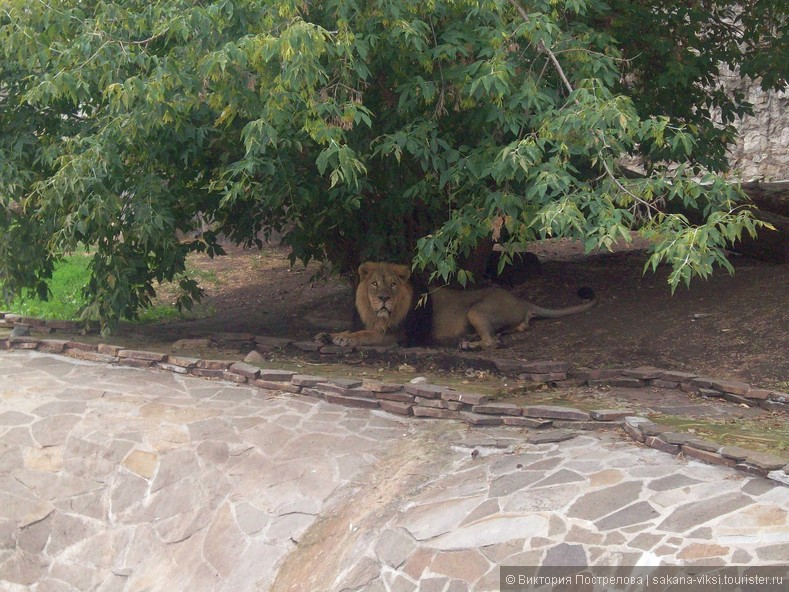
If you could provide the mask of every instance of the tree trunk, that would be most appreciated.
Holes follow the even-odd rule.
[[[746,236],[732,248],[736,251],[762,260],[784,264],[789,263],[789,181],[773,183],[752,182],[741,185],[744,191],[758,208],[753,210],[754,215],[759,219],[771,224],[776,230],[761,229],[756,240]]]
[[[763,228],[758,230],[758,235],[756,239],[751,238],[750,235],[744,235],[741,240],[732,246],[733,251],[758,259],[774,263],[784,264],[789,263],[789,217],[784,216],[763,210],[753,210],[754,216],[759,219],[771,224],[776,230]]]
[[[785,217],[789,217],[789,181],[772,183],[750,182],[742,185],[743,190],[760,210],[770,212]]]
[[[759,230],[757,238],[753,239],[745,233],[741,240],[730,247],[732,251],[761,260],[781,264],[789,263],[789,182],[781,183],[753,183],[743,184],[743,188],[755,207],[751,209],[755,217],[772,225],[776,230],[763,228]],[[685,215],[693,223],[699,224],[703,222],[703,217],[700,209],[686,209],[676,205],[670,210]]]

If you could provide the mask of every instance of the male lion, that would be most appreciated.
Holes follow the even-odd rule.
[[[441,287],[430,290],[426,304],[417,305],[418,298],[410,281],[410,269],[404,265],[366,261],[358,268],[359,280],[355,300],[357,310],[365,329],[317,336],[318,340],[328,341],[341,346],[404,344],[409,345],[436,344],[440,345],[457,344],[467,348],[492,348],[500,345],[498,334],[503,332],[526,331],[531,318],[556,318],[587,311],[597,303],[594,294],[587,287],[578,292],[588,302],[560,309],[543,308],[521,299],[502,288],[494,287],[466,290],[457,290]],[[461,340],[472,328],[479,337],[479,341],[465,342]]]

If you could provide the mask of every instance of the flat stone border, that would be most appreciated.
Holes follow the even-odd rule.
[[[0,340],[0,350],[33,350],[85,360],[138,368],[156,368],[171,372],[250,385],[265,391],[290,392],[323,399],[331,403],[357,408],[378,409],[398,415],[463,421],[471,426],[520,426],[539,430],[526,437],[532,443],[558,442],[573,436],[568,430],[622,429],[635,441],[670,454],[684,456],[758,475],[789,486],[789,463],[778,456],[750,451],[736,446],[724,446],[684,433],[678,433],[642,417],[630,416],[628,411],[609,409],[586,411],[568,407],[544,405],[520,405],[491,401],[484,395],[426,383],[390,383],[373,380],[330,378],[284,370],[267,369],[248,363],[223,360],[211,360],[140,350],[127,349],[111,344],[92,345],[78,341],[12,336]],[[559,384],[572,379],[574,387],[584,384],[636,387],[657,386],[675,388],[740,402],[776,405],[786,409],[787,394],[751,388],[743,382],[713,380],[689,374],[649,368],[613,370],[572,369],[566,362],[520,362],[506,361],[507,370],[529,380]]]
[[[598,369],[578,367],[563,361],[531,361],[477,358],[476,361],[490,365],[504,375],[510,375],[535,384],[547,384],[554,387],[603,386],[630,388],[658,387],[668,389],[677,389],[707,398],[721,398],[734,403],[767,409],[789,411],[789,394],[769,389],[760,388],[741,381],[714,378],[692,373],[665,370],[648,366],[633,368],[610,368]],[[268,336],[258,336],[251,333],[215,333],[210,338],[182,339],[174,343],[174,347],[183,349],[227,345],[246,351],[256,350],[263,353],[291,348],[302,353],[341,357],[354,352],[383,353],[394,351],[389,347],[341,347]],[[77,333],[84,324],[74,321],[52,321],[0,312],[0,327],[12,328],[21,327],[23,332],[46,337],[59,331]],[[443,354],[442,350],[423,348],[408,348],[397,351],[402,357],[416,359]],[[21,349],[25,339],[37,339],[34,337],[10,337]],[[77,342],[63,341],[69,345]],[[58,340],[47,340],[54,343]]]

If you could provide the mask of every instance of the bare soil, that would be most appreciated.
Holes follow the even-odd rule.
[[[541,272],[513,290],[519,295],[542,306],[559,307],[577,303],[576,290],[583,285],[593,288],[600,301],[592,311],[563,319],[534,321],[528,332],[504,336],[504,347],[483,356],[535,360],[565,360],[584,367],[633,367],[645,365],[740,380],[760,386],[789,390],[789,267],[732,255],[731,261],[737,272],[732,276],[721,269],[708,280],[694,280],[689,288],[679,287],[673,295],[667,283],[668,270],[642,273],[646,255],[643,244],[634,243],[617,252],[584,256],[579,246],[569,241],[544,241],[531,248],[541,260]],[[191,261],[208,295],[194,310],[191,318],[145,327],[142,332],[159,341],[209,336],[218,332],[241,332],[309,340],[318,332],[349,329],[353,307],[350,287],[338,278],[315,279],[321,269],[316,265],[290,267],[284,247],[269,246],[261,251],[227,247],[228,256],[211,259],[200,255]],[[164,300],[174,297],[164,285],[159,296]]]

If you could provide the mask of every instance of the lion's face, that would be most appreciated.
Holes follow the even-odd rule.
[[[413,293],[409,280],[411,272],[407,266],[394,264],[366,262],[359,267],[360,282],[357,292],[357,306],[363,321],[366,325],[375,324],[395,325],[403,319],[410,306]]]

